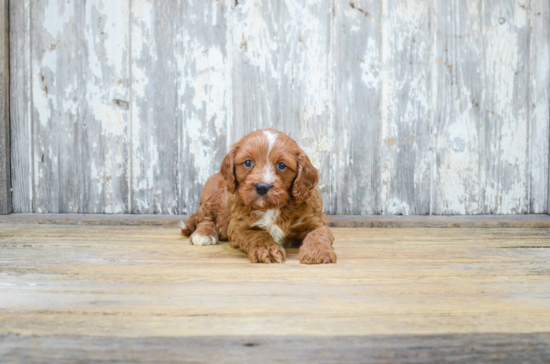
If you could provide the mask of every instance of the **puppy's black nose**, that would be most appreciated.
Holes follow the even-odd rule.
[[[255,185],[255,189],[257,193],[261,196],[267,194],[270,188],[270,186],[266,183],[258,183]]]

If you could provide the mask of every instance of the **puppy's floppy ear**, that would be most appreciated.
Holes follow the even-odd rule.
[[[236,180],[234,161],[237,149],[237,147],[233,147],[229,152],[224,158],[222,162],[220,171],[226,183],[228,191],[231,193],[234,193],[237,187],[237,178]]]
[[[318,171],[312,164],[309,158],[304,152],[299,154],[298,159],[297,174],[293,184],[292,193],[295,200],[300,203],[305,201],[309,197],[311,190],[315,188],[319,180]]]

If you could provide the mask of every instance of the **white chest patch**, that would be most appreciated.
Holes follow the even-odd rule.
[[[285,235],[281,228],[277,225],[275,223],[281,211],[277,209],[271,209],[263,213],[260,212],[256,215],[260,218],[253,225],[261,228],[267,231],[271,236],[275,242],[282,246]]]

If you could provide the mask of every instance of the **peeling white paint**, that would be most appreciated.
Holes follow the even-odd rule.
[[[187,76],[184,83],[194,91],[193,104],[197,110],[206,110],[206,121],[215,120],[216,129],[220,130],[224,126],[223,122],[226,114],[224,97],[225,89],[225,78],[226,80],[224,61],[224,57],[221,51],[216,47],[210,47],[204,50],[204,45],[194,42],[193,41],[192,46],[196,69],[195,74]]]
[[[199,183],[204,184],[211,174],[211,170],[210,165],[211,161],[210,157],[211,149],[202,143],[201,126],[201,122],[196,119],[191,119],[189,122],[188,134],[191,141],[189,149],[194,158],[194,167]]]
[[[55,92],[57,85],[55,75],[57,71],[57,50],[48,50],[43,53],[43,59],[33,61],[33,69],[34,71],[32,83],[33,89],[33,98],[34,108],[38,114],[38,119],[43,127],[47,126],[51,118],[52,104],[56,104],[57,100]]]
[[[528,209],[528,175],[524,173],[528,164],[528,148],[529,144],[528,129],[527,106],[524,106],[529,90],[516,82],[526,59],[526,54],[520,44],[526,40],[522,27],[526,26],[525,10],[519,7],[513,9],[514,19],[506,19],[500,8],[491,4],[486,7],[486,11],[492,15],[490,19],[498,19],[487,24],[485,31],[485,63],[486,85],[489,89],[485,96],[486,110],[486,121],[489,126],[488,131],[493,136],[489,145],[491,153],[496,158],[491,162],[491,168],[485,176],[485,209],[487,213],[502,213],[506,211],[513,213],[526,213]],[[510,24],[513,20],[517,24]]]
[[[273,126],[293,136],[320,171],[319,187],[329,211],[398,214],[426,213],[426,205],[436,213],[507,213],[546,212],[548,204],[548,98],[549,58],[547,50],[548,6],[545,2],[478,3],[471,1],[454,3],[421,1],[375,2],[286,1],[279,3],[244,0],[237,5],[226,0],[210,4],[192,2],[174,3],[170,26],[158,26],[168,12],[166,6],[147,0],[132,0],[123,0],[80,3],[48,0],[33,6],[31,69],[33,142],[17,155],[33,155],[33,180],[37,212],[78,208],[81,195],[92,212],[127,212],[121,193],[134,198],[132,211],[191,212],[197,205],[201,185],[217,170],[230,142],[257,128]],[[82,175],[66,177],[68,169],[85,173],[90,191],[64,187],[62,199],[54,193],[65,178],[73,182]],[[165,148],[167,142],[177,145],[177,154]],[[167,90],[165,99],[155,96]]]
[[[302,134],[302,140],[303,148],[306,153],[309,157],[313,165],[317,168],[321,168],[321,160],[320,153],[325,152],[330,152],[332,145],[330,135],[327,134],[319,136],[319,139],[313,139],[308,136],[306,129]]]
[[[234,13],[233,34],[234,44],[241,44],[240,51],[247,54],[247,59],[253,66],[257,67],[262,73],[277,77],[277,67],[275,63],[271,62],[272,59],[267,56],[279,49],[279,43],[270,35],[279,31],[279,26],[276,22],[272,22],[268,25],[262,13],[262,3],[254,1],[243,1],[236,9]]]
[[[368,40],[366,49],[363,58],[360,60],[361,68],[363,72],[361,76],[363,81],[367,87],[372,88],[378,87],[380,80],[379,60],[377,56],[377,53],[375,41],[373,38],[369,38]]]
[[[44,10],[44,16],[43,29],[47,31],[52,37],[57,38],[65,31],[65,25],[71,22],[75,14],[74,7],[75,3],[70,1],[60,1],[50,0],[46,2],[46,6]]]

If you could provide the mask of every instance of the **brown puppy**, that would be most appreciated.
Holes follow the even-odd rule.
[[[318,173],[306,154],[298,146],[295,141],[283,133],[272,129],[254,131],[235,143],[223,160],[220,171],[208,179],[203,189],[199,208],[185,223],[181,222],[182,234],[190,237],[190,242],[195,245],[207,245],[216,244],[220,240],[229,239],[231,246],[247,253],[251,262],[269,263],[274,262],[281,263],[286,260],[286,253],[282,246],[293,241],[301,241],[300,254],[300,262],[305,264],[336,263],[336,255],[332,248],[334,238],[328,226],[328,219],[322,212],[322,200],[317,191]]]

